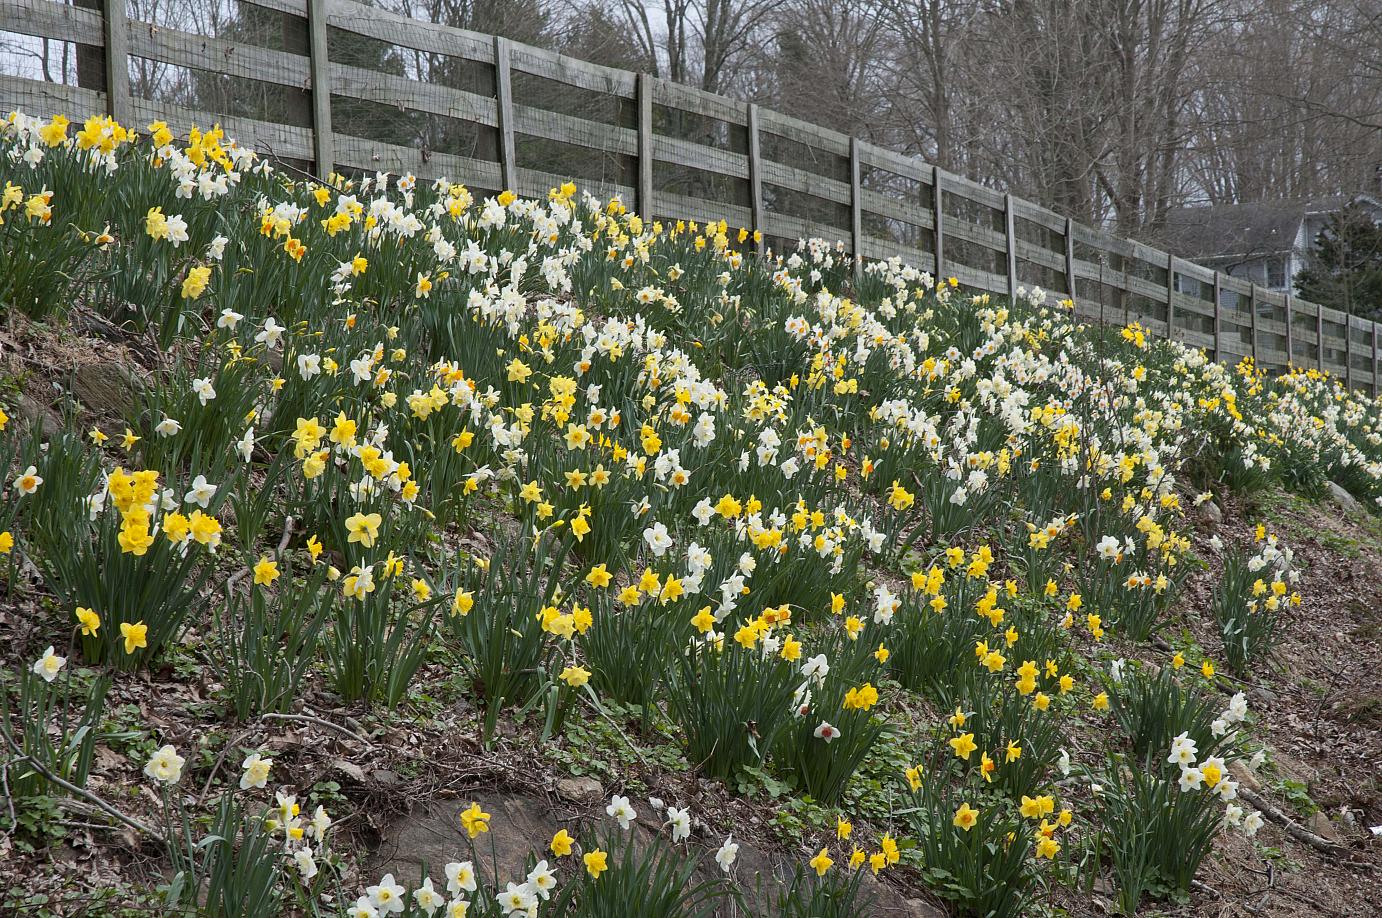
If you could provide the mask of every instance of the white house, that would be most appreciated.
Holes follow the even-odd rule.
[[[1319,233],[1331,215],[1350,203],[1356,202],[1368,208],[1376,221],[1382,223],[1382,197],[1367,194],[1342,195],[1304,201],[1274,201],[1176,209],[1169,212],[1165,232],[1166,248],[1176,255],[1276,291],[1291,290],[1294,277],[1305,265]]]

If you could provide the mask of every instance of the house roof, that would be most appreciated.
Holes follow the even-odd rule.
[[[1168,212],[1165,227],[1166,241],[1169,248],[1183,257],[1192,259],[1239,256],[1258,256],[1288,251],[1294,246],[1306,209],[1299,201],[1274,201],[1176,209]]]
[[[1380,202],[1368,195],[1337,195],[1307,200],[1271,201],[1175,209],[1168,212],[1164,230],[1168,249],[1188,259],[1252,258],[1290,251],[1294,246],[1303,220],[1309,215],[1335,212],[1352,201],[1362,199],[1378,208]]]

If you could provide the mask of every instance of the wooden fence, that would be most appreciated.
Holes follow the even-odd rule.
[[[0,108],[40,115],[108,112],[124,123],[222,124],[229,135],[326,175],[332,168],[449,177],[479,190],[538,195],[569,177],[601,195],[618,194],[645,216],[727,221],[760,232],[776,246],[807,235],[843,240],[855,256],[873,260],[895,256],[976,290],[1013,295],[1019,286],[1041,286],[1056,297],[1072,297],[1081,318],[1118,323],[1139,321],[1155,336],[1169,336],[1229,362],[1251,355],[1264,368],[1316,367],[1378,394],[1377,324],[1263,288],[1088,226],[912,158],[769,110],[650,76],[600,66],[496,37],[404,17],[347,0],[184,0],[198,12],[186,21],[145,22],[130,16],[140,0],[0,0],[0,31],[28,37],[64,65],[58,82],[0,73]]]

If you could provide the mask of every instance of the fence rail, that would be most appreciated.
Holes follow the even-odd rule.
[[[185,0],[202,14],[159,23],[137,19],[138,3],[118,0],[0,0],[0,33],[17,33],[65,64],[57,82],[0,73],[0,107],[41,115],[104,112],[135,124],[159,118],[182,125],[221,123],[230,135],[325,175],[333,170],[410,172],[423,179],[445,175],[481,190],[536,195],[570,177],[599,194],[619,194],[646,217],[726,221],[761,233],[770,244],[810,235],[843,240],[857,259],[901,258],[972,288],[1004,295],[1035,285],[1074,300],[1079,317],[1102,322],[1140,321],[1154,336],[1169,336],[1230,363],[1249,356],[1266,368],[1315,367],[1378,395],[1378,325],[1207,268],[1092,227],[910,157],[767,109],[656,78],[601,66],[496,37],[410,18],[346,0]]]

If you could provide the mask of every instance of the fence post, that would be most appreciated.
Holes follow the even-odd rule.
[[[932,173],[933,201],[933,228],[935,263],[935,278],[937,283],[941,282],[944,271],[944,241],[943,218],[943,173],[939,166],[933,166]]]
[[[1353,350],[1352,327],[1353,317],[1351,313],[1345,312],[1344,316],[1345,342],[1345,381],[1347,390],[1353,390],[1353,373],[1352,360]]]
[[[1004,195],[1004,211],[1006,246],[1006,268],[1008,295],[1010,302],[1016,302],[1018,281],[1017,276],[1016,241],[1015,230],[1015,219],[1012,194]]]
[[[653,94],[652,75],[640,72],[637,76],[636,93],[638,134],[637,143],[638,180],[637,189],[637,208],[640,216],[649,221],[654,220],[653,189],[654,158],[652,145],[653,137],[652,123],[653,105]]]
[[[1065,251],[1065,270],[1068,290],[1073,312],[1076,300],[1077,282],[1075,267],[1074,240],[1073,235],[1073,220],[1067,216],[1065,223],[1064,243]]]
[[[133,114],[129,80],[128,61],[129,39],[126,0],[102,0],[105,50],[105,77],[109,116],[126,127],[132,127]]]
[[[1175,326],[1175,256],[1168,253],[1167,260],[1167,340],[1176,341]]]
[[[754,246],[761,253],[766,247],[766,236],[761,167],[761,145],[759,125],[759,109],[757,103],[749,103],[747,112],[748,162],[751,222],[753,232],[760,234]]]
[[[1316,304],[1316,311],[1317,358],[1317,369],[1322,372],[1324,371],[1324,353],[1325,349],[1324,345],[1323,326],[1323,306]]]
[[[497,117],[499,136],[501,175],[506,190],[518,193],[516,144],[513,123],[513,110],[510,63],[510,41],[497,35],[494,40]]]
[[[1372,377],[1371,394],[1375,399],[1378,393],[1378,327],[1376,321],[1373,321],[1371,325],[1371,362],[1370,369]]]
[[[1253,361],[1255,370],[1258,362],[1257,305],[1257,284],[1250,282],[1249,304],[1250,318],[1250,355]]]
[[[309,59],[312,101],[312,123],[316,172],[321,179],[327,180],[334,167],[334,151],[330,99],[330,70],[326,0],[309,0],[308,7],[309,47]]]
[[[1294,361],[1294,339],[1291,300],[1291,294],[1288,289],[1284,294],[1284,305],[1286,332],[1286,368],[1290,369]]]
[[[1213,320],[1213,359],[1217,364],[1221,359],[1222,310],[1221,303],[1221,289],[1220,272],[1215,271],[1214,275],[1213,290],[1214,313]]]
[[[1117,259],[1118,273],[1122,278],[1118,290],[1118,297],[1122,307],[1123,316],[1122,323],[1126,326],[1132,324],[1132,313],[1130,299],[1128,264],[1128,256],[1111,252],[1109,257]]]
[[[862,221],[861,177],[859,142],[857,138],[851,136],[849,149],[851,194],[851,225],[853,268],[856,283],[862,278],[863,271],[862,252],[863,234]]]

